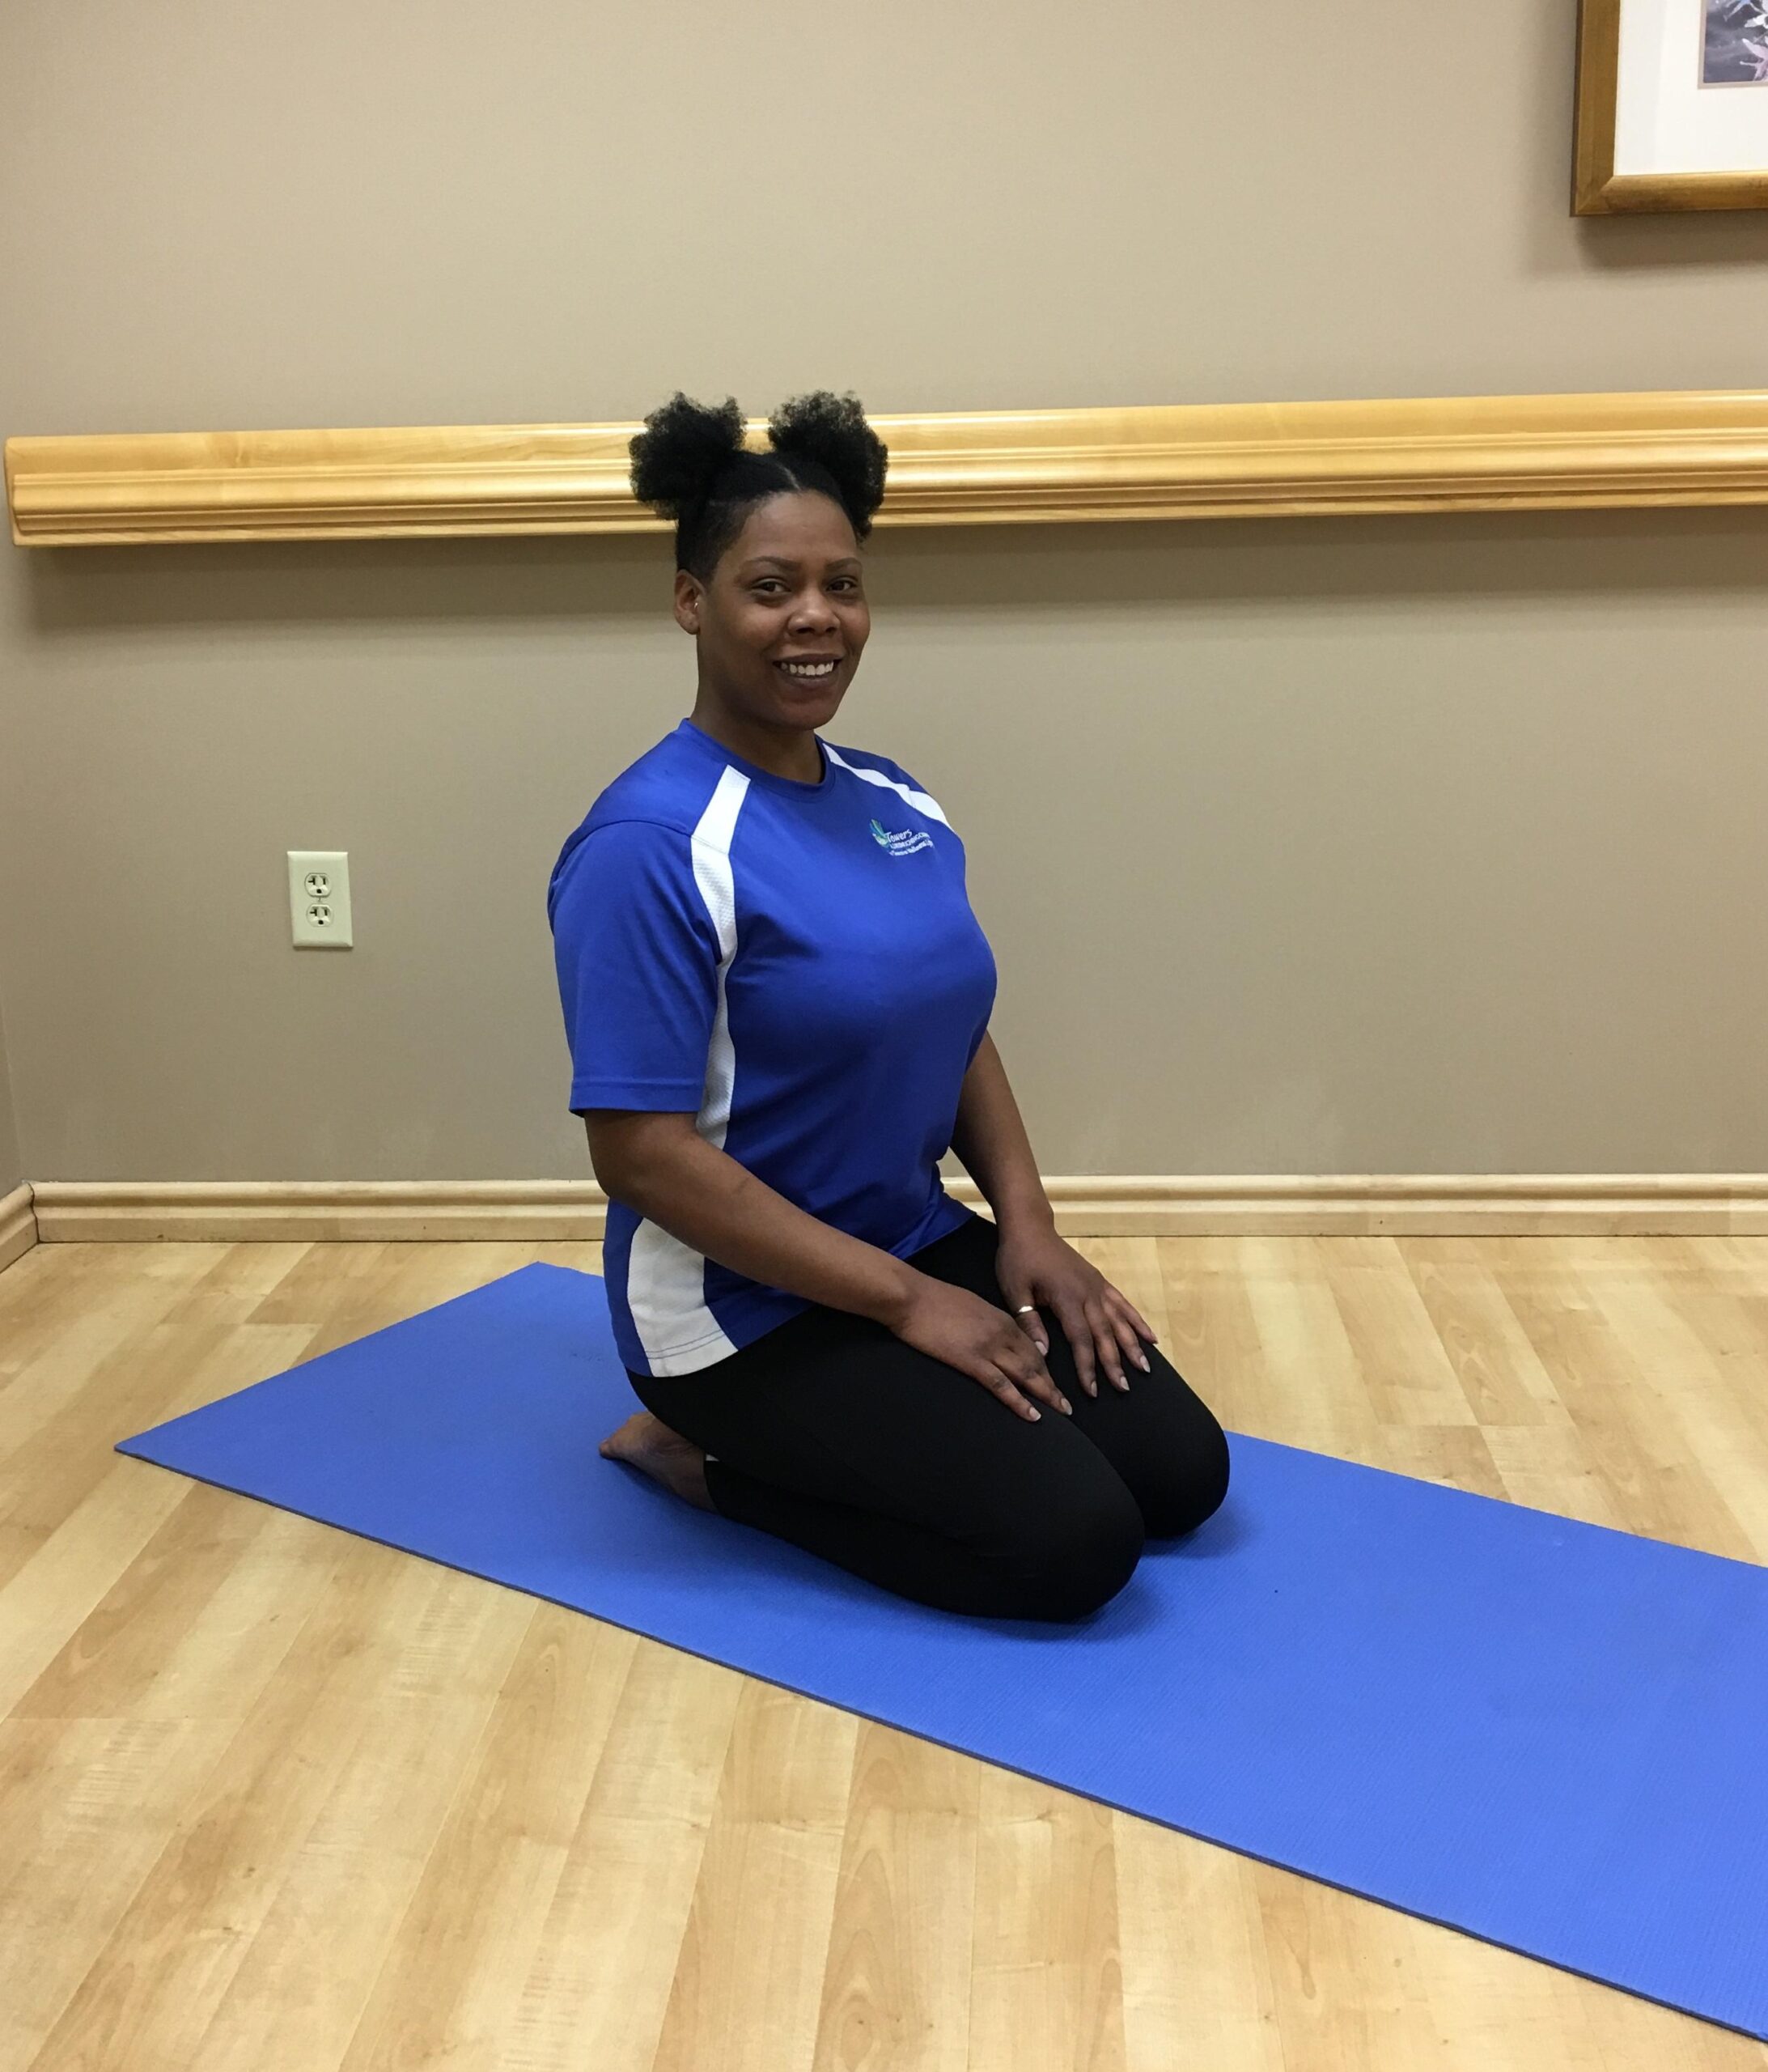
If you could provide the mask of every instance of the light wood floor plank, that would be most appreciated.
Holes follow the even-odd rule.
[[[1577,1255],[1591,1240],[1548,1238],[1493,1240],[1503,1254],[1525,1244],[1541,1251],[1527,1268],[1506,1275],[1507,1293],[1547,1374],[1582,1434],[1614,1499],[1625,1530],[1748,1560],[1749,1543],[1706,1475],[1681,1442],[1676,1423],[1659,1411],[1647,1365],[1599,1306],[1601,1297],[1580,1276]]]
[[[305,1835],[286,1860],[271,1897],[189,2062],[193,2072],[258,2072],[265,2066],[336,2066],[342,2060],[431,1853],[536,1609],[534,1600],[445,1571],[408,1628],[402,1646],[369,1703],[359,1709],[360,1729]]]
[[[45,2072],[126,2063],[151,2072],[193,2064],[201,2039],[365,1726],[371,1705],[394,1672],[409,1635],[439,1586],[437,1572],[369,1542],[342,1542],[336,1567],[343,1586],[327,1594],[305,1623],[256,1708],[186,1805],[176,1827],[32,2064]]]
[[[1405,1255],[1399,1242],[1390,1237],[1346,1238],[1316,1248],[1323,1276],[1336,1301],[1356,1366],[1360,1388],[1382,1426],[1440,1428],[1474,1424],[1478,1416],[1429,1310],[1405,1266]]]
[[[168,1478],[163,1488],[178,1500],[160,1526],[15,1705],[14,1717],[155,1719],[170,1717],[242,1721],[249,1714],[329,1582],[339,1551],[326,1529],[303,1518],[202,1485]]]
[[[0,1466],[0,1578],[11,1574],[111,1469],[117,1441],[189,1410],[250,1380],[263,1378],[297,1358],[286,1334],[250,1327],[246,1315],[281,1267],[250,1247],[180,1247],[200,1257],[188,1259],[189,1276],[163,1312],[105,1355],[49,1416],[8,1420],[8,1441]]]
[[[1677,1276],[1668,1272],[1643,1272],[1596,1287],[1591,1276],[1583,1276],[1609,1325],[1625,1340],[1639,1371],[1640,1389],[1661,1429],[1673,1434],[1679,1454],[1703,1477],[1742,1535],[1747,1558],[1768,1561],[1768,1390],[1734,1386],[1738,1373],[1713,1350],[1714,1318],[1706,1329],[1677,1302]]]
[[[1364,1901],[1271,1866],[1253,1865],[1251,1870],[1285,2064],[1304,2064],[1310,2072],[1355,2072],[1370,2066],[1430,2066],[1437,2053],[1435,2029],[1417,1962],[1407,1960],[1415,1945],[1414,1923],[1390,1909],[1367,1913]]]
[[[1126,2061],[1130,2072],[1160,2072],[1192,2066],[1216,2072],[1285,2072],[1284,2050],[1253,1864],[1243,1858],[1128,1815],[1117,1815],[1113,1822],[1118,1929],[1121,1955]]]
[[[982,1778],[973,1934],[970,2035],[973,2063],[1032,2072],[1125,2072],[1126,2054],[1113,1812],[1024,1777],[990,1767]]]
[[[32,1390],[5,1403],[8,1427],[21,1437],[32,1423],[50,1413],[69,1388],[78,1388],[97,1361],[159,1315],[179,1297],[189,1276],[178,1260],[155,1260],[155,1271],[121,1275],[111,1254],[117,1248],[74,1246],[58,1248],[38,1247],[0,1275],[0,1393],[28,1369]],[[61,1251],[77,1255],[62,1262]]]
[[[749,1680],[740,1695],[655,2065],[658,2072],[693,2072],[715,2064],[724,2072],[808,2072],[812,2060],[859,1723],[854,1717]]]
[[[1571,1429],[1568,1413],[1552,1388],[1496,1279],[1483,1241],[1458,1238],[1421,1238],[1396,1240],[1397,1255],[1479,1424],[1486,1427]]]
[[[634,1637],[542,1603],[534,1612],[379,1973],[369,2002],[341,2061],[344,2072],[418,2072],[418,2068],[448,2066],[452,2072],[494,2072],[503,2056],[638,1643]]]
[[[973,1936],[976,1855],[982,1766],[973,1759],[872,1722],[860,1724],[848,1803],[814,2061],[815,2072],[964,2072],[970,2061],[969,1953]]]
[[[189,1493],[189,1485],[168,1475],[143,1475],[141,1464],[118,1456],[105,1474],[90,1477],[91,1487],[0,1591],[0,1717],[11,1712],[110,1593],[119,1574],[134,1561]]]
[[[224,1720],[15,1717],[0,1721],[0,2066],[15,2072],[37,2062],[45,2040],[114,1938],[117,1922],[235,1730]],[[129,2061],[121,2049],[93,2061],[121,2067]]]
[[[140,1360],[140,1342],[188,1292],[188,1278],[141,1275],[120,1284],[105,1277],[68,1276],[82,1307],[68,1312],[58,1301],[45,1305],[58,1325],[40,1339],[25,1318],[13,1320],[13,1348],[23,1348],[18,1373],[28,1377],[28,1387],[13,1382],[0,1399],[0,1582],[15,1573],[68,1516],[81,1489],[91,1487],[100,1450],[87,1444],[79,1421],[109,1395],[108,1376],[128,1372]],[[0,1291],[15,1276],[15,1268],[0,1275]],[[50,1250],[40,1245],[28,1259]]]
[[[574,1836],[501,2060],[503,2072],[648,2072],[655,2066],[744,1679],[736,1673],[648,1641],[637,1645],[580,1822]]]

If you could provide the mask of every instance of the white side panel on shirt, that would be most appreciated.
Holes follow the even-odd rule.
[[[654,1376],[691,1374],[736,1351],[704,1300],[705,1257],[654,1223],[641,1220],[634,1232],[628,1265],[627,1300],[634,1328]],[[728,1027],[726,976],[736,949],[734,885],[730,854],[738,817],[750,784],[746,775],[727,765],[691,838],[691,853],[696,882],[713,923],[719,951],[717,1004],[697,1130],[715,1149],[723,1149],[735,1080],[735,1056]]]
[[[940,811],[940,803],[924,792],[913,792],[892,777],[886,777],[883,771],[864,771],[855,762],[850,762],[824,742],[822,750],[833,766],[859,778],[862,783],[882,783],[886,792],[893,792],[918,813],[926,813],[930,821],[938,821],[942,827],[953,825]]]

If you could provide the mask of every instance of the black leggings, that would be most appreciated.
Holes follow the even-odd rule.
[[[1217,1509],[1228,1486],[1227,1445],[1217,1420],[1155,1346],[1143,1344],[1153,1372],[1126,1363],[1127,1393],[1100,1374],[1097,1397],[1084,1394],[1065,1332],[1046,1311],[1047,1367],[1073,1409],[1070,1418],[1043,1404],[1039,1421],[1027,1420],[965,1374],[901,1341],[884,1326],[851,1313],[816,1304],[709,1368],[680,1377],[630,1376],[640,1401],[667,1425],[707,1450],[706,1487],[719,1512],[795,1543],[889,1590],[939,1608],[976,1615],[1063,1620],[1085,1616],[1116,1594],[1133,1573],[1145,1539],[1187,1533]],[[998,1226],[979,1215],[910,1258],[917,1269],[1007,1309],[994,1272]]]

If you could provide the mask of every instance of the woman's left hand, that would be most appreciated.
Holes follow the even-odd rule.
[[[1100,1366],[1120,1391],[1130,1386],[1121,1370],[1126,1357],[1151,1372],[1137,1334],[1153,1343],[1157,1336],[1125,1297],[1050,1226],[1036,1224],[1001,1229],[994,1268],[1007,1308],[1015,1310],[1028,1302],[1038,1307],[1015,1318],[1044,1355],[1048,1353],[1045,1331],[1037,1310],[1053,1310],[1073,1348],[1081,1385],[1089,1395],[1097,1396],[1096,1368]]]

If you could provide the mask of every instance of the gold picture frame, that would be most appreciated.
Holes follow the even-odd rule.
[[[1628,0],[1580,0],[1579,11],[1572,214],[1583,216],[1768,208],[1768,164],[1748,171],[1617,171],[1617,138],[1620,119],[1622,8]],[[1749,83],[1768,103],[1768,81]]]

